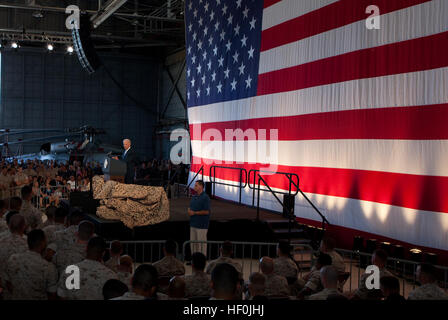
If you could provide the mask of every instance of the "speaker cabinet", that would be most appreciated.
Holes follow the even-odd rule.
[[[79,29],[75,28],[72,29],[72,35],[73,39],[74,49],[83,68],[90,74],[94,73],[101,65],[101,62],[98,56],[92,40],[91,35],[92,26],[89,15],[83,14],[80,18],[80,24]]]
[[[296,196],[292,195],[285,194],[283,197],[283,202],[284,206],[283,211],[283,216],[286,218],[290,217],[289,216],[289,212],[294,212],[295,201],[295,197]]]

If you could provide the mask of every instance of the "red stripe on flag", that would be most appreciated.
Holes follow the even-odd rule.
[[[421,210],[440,212],[448,212],[448,202],[444,200],[448,191],[448,177],[415,175],[385,172],[348,169],[314,167],[280,166],[276,167],[278,172],[296,173],[299,177],[302,191],[310,193],[356,199]],[[208,176],[210,167],[213,164],[230,167],[244,168],[248,171],[252,169],[266,168],[266,165],[256,164],[233,164],[194,157],[191,166],[191,171],[196,172],[204,165],[204,174]],[[288,190],[289,186],[287,179],[283,175],[262,176],[271,187]],[[216,178],[235,182],[239,182],[239,170],[216,169]]]
[[[222,137],[214,136],[214,140],[230,140],[231,136],[226,139],[226,128],[229,136],[234,130],[239,129],[243,131],[254,129],[255,137],[245,136],[233,138],[233,140],[252,140],[257,139],[259,129],[266,129],[266,139],[272,139],[269,135],[269,129],[278,129],[278,140],[307,140],[336,139],[392,139],[415,140],[429,140],[448,139],[448,128],[447,124],[448,114],[448,104],[441,104],[412,107],[404,107],[369,109],[340,111],[282,117],[262,118],[221,122],[194,124],[190,125],[190,133],[193,141],[202,136],[205,131],[211,129],[218,130]]]
[[[430,1],[431,0],[378,0],[374,1],[368,0],[341,0],[296,18],[277,25],[265,30],[262,32],[261,51],[265,51],[292,42],[301,40],[361,20],[366,19],[372,14],[365,13],[367,7],[372,4],[378,6],[382,15],[388,13]]]
[[[264,2],[263,7],[266,8],[271,6],[281,1],[282,0],[264,0]]]
[[[317,86],[359,79],[427,70],[448,66],[448,55],[440,52],[448,52],[448,31],[434,35],[357,51],[312,62],[259,75],[257,95],[262,95],[297,90]]]

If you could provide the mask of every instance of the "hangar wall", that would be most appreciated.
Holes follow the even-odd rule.
[[[145,111],[128,98],[112,81],[105,71],[103,67],[92,75],[87,74],[80,65],[75,54],[51,53],[28,49],[21,49],[17,51],[6,51],[1,53],[1,79],[0,124],[2,128],[72,128],[87,125],[105,129],[108,135],[98,137],[105,143],[120,144],[123,137],[129,137],[138,152],[150,158],[155,155],[154,127],[157,120],[158,96],[159,63],[155,60],[132,56],[101,55],[104,63],[113,75],[136,100],[143,103],[146,108],[151,109],[153,113]],[[39,151],[41,143],[23,144],[24,153]],[[22,138],[37,137],[29,134]],[[17,148],[10,146],[13,152]]]

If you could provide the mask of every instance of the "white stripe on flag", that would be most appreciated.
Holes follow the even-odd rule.
[[[283,0],[263,10],[263,15],[262,30],[265,30],[271,27],[276,25],[301,16],[313,11],[317,10],[328,5],[338,1],[339,0]]]
[[[265,163],[289,166],[317,167],[353,169],[388,172],[408,174],[438,176],[448,176],[448,167],[445,162],[448,157],[448,140],[355,140],[318,140],[296,141],[207,141],[195,140],[191,141],[194,156],[212,160],[219,160],[223,162],[258,163]],[[266,145],[277,149],[277,153],[270,153],[268,146],[266,153]]]
[[[349,81],[288,92],[260,96],[232,101],[217,103],[198,107],[188,108],[189,124],[242,120],[247,119],[273,117],[280,117],[337,111],[380,108],[416,106],[448,103],[448,91],[446,87],[448,80],[448,67],[430,70]]]
[[[259,74],[265,73],[331,57],[355,51],[413,39],[440,33],[448,30],[448,0],[434,0],[425,3],[389,13],[381,16],[381,29],[373,31],[367,29],[363,20],[301,40],[263,52],[260,54]],[[431,20],[431,23],[417,23]],[[414,25],[414,27],[404,27]]]

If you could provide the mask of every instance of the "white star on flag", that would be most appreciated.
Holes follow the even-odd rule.
[[[235,77],[231,83],[231,88],[232,86],[231,90],[233,91],[236,90],[237,81],[235,79]]]

